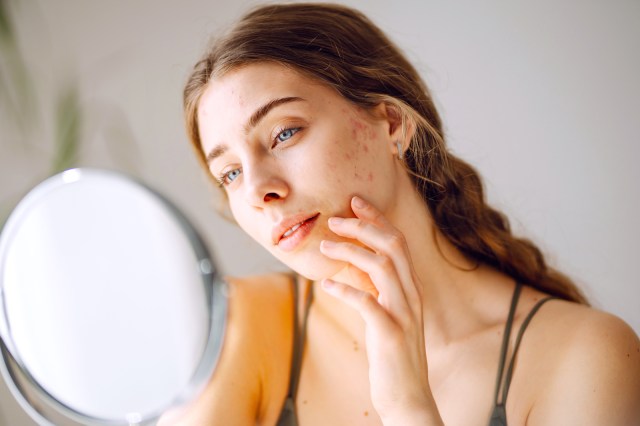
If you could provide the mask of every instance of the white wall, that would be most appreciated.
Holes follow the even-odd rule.
[[[387,31],[416,63],[434,92],[443,115],[451,148],[478,168],[485,179],[490,200],[510,215],[516,232],[532,237],[546,250],[552,263],[570,274],[583,286],[594,305],[619,315],[640,332],[640,291],[636,271],[640,233],[640,168],[634,165],[640,155],[638,141],[640,126],[640,3],[634,0],[576,0],[524,2],[500,1],[409,1],[353,0],[345,3],[360,8]],[[10,2],[41,103],[39,116],[34,116],[28,145],[10,123],[0,121],[0,202],[6,204],[43,176],[52,148],[52,104],[58,86],[70,75],[79,85],[86,114],[82,165],[110,167],[137,175],[178,203],[206,235],[226,273],[247,274],[282,268],[233,226],[218,217],[211,206],[214,192],[198,167],[184,136],[181,114],[181,88],[189,70],[202,51],[210,34],[237,18],[253,2],[184,0],[180,2],[72,0],[21,2]],[[2,390],[0,423],[14,425],[29,424]]]

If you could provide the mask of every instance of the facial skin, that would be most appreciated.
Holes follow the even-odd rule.
[[[302,275],[315,280],[334,276],[346,267],[344,263],[329,259],[320,253],[320,242],[324,239],[336,241],[342,239],[329,230],[327,222],[330,217],[355,217],[349,205],[354,194],[360,196],[375,206],[393,223],[399,201],[398,185],[406,185],[409,179],[397,158],[396,139],[401,132],[383,103],[369,112],[357,107],[334,90],[284,66],[261,62],[235,69],[210,82],[199,103],[198,114],[199,128],[204,154],[219,153],[209,163],[211,173],[216,177],[226,174],[224,187],[234,216],[241,228],[276,257]],[[305,217],[319,214],[309,235],[292,250],[285,251],[273,241],[272,230],[282,221],[301,214]],[[254,125],[249,125],[250,117],[271,101],[292,98],[273,105]]]

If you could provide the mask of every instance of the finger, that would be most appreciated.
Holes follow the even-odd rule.
[[[359,290],[346,284],[329,279],[324,279],[321,284],[323,289],[332,296],[335,297],[354,309],[359,312],[364,321],[370,326],[377,328],[382,331],[390,329],[396,325],[392,318],[370,293]]]
[[[381,228],[361,219],[333,218],[329,218],[329,226],[332,231],[338,235],[348,238],[357,240],[379,254],[389,257],[392,261],[401,283],[403,291],[408,297],[413,298],[418,295],[413,278],[413,271],[411,263],[409,250],[403,235],[396,228]]]
[[[369,203],[360,197],[354,196],[351,201],[351,206],[353,211],[359,219],[364,219],[377,225],[383,227],[394,227],[383,214],[373,206]]]
[[[389,235],[385,238],[378,238],[377,241],[362,242],[375,250],[383,253],[392,258],[397,264],[398,273],[401,275],[401,283],[403,283],[405,293],[409,299],[420,300],[420,291],[417,286],[418,282],[414,279],[415,275],[411,257],[403,234],[377,209],[372,205],[360,197],[354,196],[351,202],[352,208],[357,218],[365,223],[372,223],[374,227],[384,232],[377,235]],[[348,226],[353,223],[354,219],[349,219],[344,223]],[[358,239],[366,236],[361,233],[357,236],[350,237]]]
[[[353,264],[347,263],[347,271],[349,279],[353,286],[362,290],[371,293],[377,301],[380,294],[378,289],[372,281],[368,273],[365,272],[354,266]]]
[[[377,254],[351,243],[341,242],[334,242],[325,240],[321,242],[320,248],[322,253],[329,258],[346,262],[354,266],[369,275],[370,279],[376,287],[379,294],[378,299],[383,306],[398,315],[402,312],[405,312],[408,307],[408,303],[392,261],[388,257]]]

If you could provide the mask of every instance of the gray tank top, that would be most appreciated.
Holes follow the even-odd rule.
[[[522,285],[517,283],[514,290],[508,315],[505,325],[504,334],[500,354],[494,397],[494,407],[489,422],[489,426],[507,426],[505,405],[513,373],[515,359],[524,333],[532,318],[544,303],[556,297],[550,296],[542,299],[536,303],[523,322],[517,334],[514,350],[505,373],[505,363],[508,350],[512,326],[521,290]],[[289,391],[276,426],[298,426],[298,422],[295,405],[295,398],[297,393],[309,312],[313,298],[313,285],[309,284],[306,294],[302,323],[300,327],[298,307],[298,287],[295,278],[293,283],[294,301],[294,330],[292,362],[290,377]],[[499,399],[501,387],[502,389],[501,398]]]

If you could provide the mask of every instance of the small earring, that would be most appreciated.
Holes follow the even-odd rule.
[[[397,152],[397,157],[401,162],[403,159],[403,155],[402,146],[400,141],[398,141],[396,142]]]

